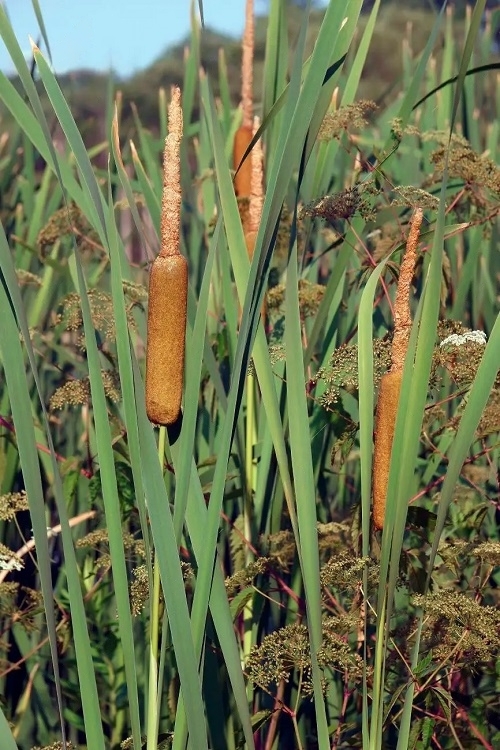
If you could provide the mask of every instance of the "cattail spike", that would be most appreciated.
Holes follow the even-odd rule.
[[[171,101],[168,114],[169,118],[168,125],[169,131],[165,142],[163,176],[163,187],[161,217],[161,245],[160,254],[163,258],[173,254],[180,254],[180,219],[182,198],[181,193],[180,147],[183,135],[183,120],[181,104],[181,93],[179,87],[172,87]]]
[[[375,528],[379,530],[383,529],[384,524],[391,455],[404,365],[407,352],[412,322],[410,306],[410,293],[417,253],[420,229],[424,214],[420,207],[414,211],[410,224],[410,228],[405,251],[401,264],[394,309],[394,333],[391,350],[392,365],[390,371],[381,378],[376,412],[373,475],[373,520]]]
[[[185,334],[187,311],[188,269],[187,262],[180,252],[180,223],[181,207],[180,166],[180,147],[183,131],[180,88],[174,86],[169,110],[168,135],[165,142],[161,223],[161,249],[151,268],[149,286],[146,367],[146,411],[151,422],[163,425],[173,424],[179,417],[182,399],[185,351]]]
[[[251,156],[251,184],[248,221],[248,232],[257,232],[259,227],[262,213],[264,199],[263,178],[263,156],[262,141],[259,139],[254,145]],[[256,116],[254,119],[252,136],[254,138],[260,126],[260,118]]]
[[[381,379],[378,397],[375,426],[375,445],[373,471],[373,520],[375,528],[379,530],[383,529],[384,523],[391,454],[402,378],[402,371],[386,373]]]
[[[423,211],[420,207],[414,211],[410,224],[410,229],[406,245],[406,249],[401,264],[394,309],[394,332],[391,351],[392,361],[391,371],[402,370],[406,356],[412,323],[410,307],[410,292],[417,255],[417,249],[423,216]]]
[[[252,129],[253,124],[253,69],[254,47],[254,5],[253,0],[246,0],[245,25],[242,43],[242,83],[241,98],[243,113],[243,117],[242,126]]]

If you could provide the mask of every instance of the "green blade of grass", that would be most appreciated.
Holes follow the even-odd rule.
[[[50,60],[52,64],[52,55],[48,36],[39,2],[39,0],[32,0],[32,4],[33,8],[35,14],[42,38],[47,49],[47,53]]]
[[[276,118],[275,123],[269,121],[269,116],[274,109],[287,86],[288,50],[288,36],[285,4],[279,0],[271,0],[269,7],[264,66],[262,122],[267,123],[266,130],[266,146],[269,153],[274,153],[279,130],[282,126],[282,115]]]
[[[192,0],[190,11],[191,30],[189,52],[184,68],[184,76],[182,90],[182,99],[183,119],[186,127],[191,122],[197,85],[198,72],[200,67],[200,30],[198,21],[195,11],[195,0]]]
[[[311,457],[309,421],[303,368],[296,364],[302,362],[303,354],[299,312],[297,262],[297,244],[294,243],[288,266],[285,302],[285,347],[288,365],[286,370],[288,405],[288,414],[290,426],[290,443],[295,490],[297,498],[297,510],[299,534],[301,566],[306,594],[307,621],[310,638],[310,645],[316,716],[319,747],[325,750],[330,747],[328,726],[322,690],[322,675],[316,658],[322,643],[322,609],[319,573],[320,569],[318,544],[315,483]]]
[[[0,707],[0,736],[2,740],[2,746],[7,750],[19,750],[18,746],[13,736],[11,729],[2,709]]]

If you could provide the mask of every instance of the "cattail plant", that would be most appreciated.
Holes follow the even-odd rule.
[[[394,308],[394,333],[391,350],[391,368],[381,379],[376,411],[373,474],[373,521],[376,529],[383,530],[384,523],[391,454],[404,365],[407,352],[412,322],[410,307],[410,293],[417,253],[417,248],[423,215],[422,208],[417,208],[412,216],[406,248],[401,266]]]
[[[237,173],[234,180],[234,185],[237,198],[249,198],[251,191],[251,159],[247,158],[238,171],[238,169],[253,136],[253,67],[254,45],[254,17],[253,0],[246,0],[245,25],[242,44],[242,86],[241,95],[242,123],[235,134],[233,154],[233,166]]]
[[[180,222],[181,200],[180,175],[180,146],[183,130],[180,88],[174,86],[169,110],[169,131],[165,142],[161,220],[161,244],[160,253],[153,263],[150,274],[146,366],[146,406],[148,418],[155,424],[170,425],[178,419],[181,407],[183,385],[188,277],[187,260],[180,254]]]
[[[257,421],[257,407],[258,389],[253,372],[248,372],[246,379],[246,411],[245,460],[246,488],[244,510],[244,533],[247,544],[245,552],[245,565],[249,567],[253,563],[252,539],[253,498],[257,483],[256,470],[254,459],[255,446],[258,440]],[[246,247],[250,261],[253,257],[256,239],[261,219],[264,199],[263,178],[263,156],[262,143],[260,139],[255,143],[249,163],[251,167],[251,181],[250,186],[248,212],[244,223]],[[243,649],[244,661],[248,658],[254,645],[252,624],[253,614],[253,603],[249,602],[244,611],[244,626]],[[256,133],[260,125],[259,117],[255,117],[253,124],[252,137]],[[264,301],[261,314],[264,322],[267,313]]]

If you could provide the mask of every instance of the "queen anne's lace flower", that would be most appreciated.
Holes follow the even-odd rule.
[[[23,569],[23,565],[22,561],[18,558],[14,556],[10,557],[2,553],[0,556],[0,570],[12,571],[14,570],[19,571]]]
[[[453,345],[454,346],[461,346],[467,342],[471,342],[483,345],[486,345],[487,338],[485,333],[479,330],[475,330],[461,334],[452,334],[445,338],[440,344],[441,347]]]

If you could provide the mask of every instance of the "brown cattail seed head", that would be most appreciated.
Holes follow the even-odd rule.
[[[165,425],[174,424],[180,413],[183,387],[188,277],[188,268],[186,259],[180,255],[158,256],[155,260],[150,271],[147,342],[146,381],[146,409],[149,420],[156,424]]]
[[[383,529],[392,449],[404,364],[407,353],[412,322],[410,306],[410,296],[411,286],[417,254],[417,249],[421,224],[423,219],[423,210],[417,207],[412,217],[404,256],[401,264],[394,309],[394,333],[391,351],[392,365],[390,371],[381,378],[376,414],[373,477],[373,519],[375,528],[379,530]]]
[[[402,371],[386,373],[381,379],[376,412],[374,461],[373,470],[373,519],[375,528],[379,530],[383,529],[384,523],[391,454],[402,378]]]
[[[242,126],[236,131],[234,142],[233,153],[233,167],[237,172],[234,179],[234,184],[235,192],[238,197],[250,197],[251,192],[252,170],[252,153],[249,154],[239,169],[238,169],[248,147],[252,141],[253,133],[252,126]]]

